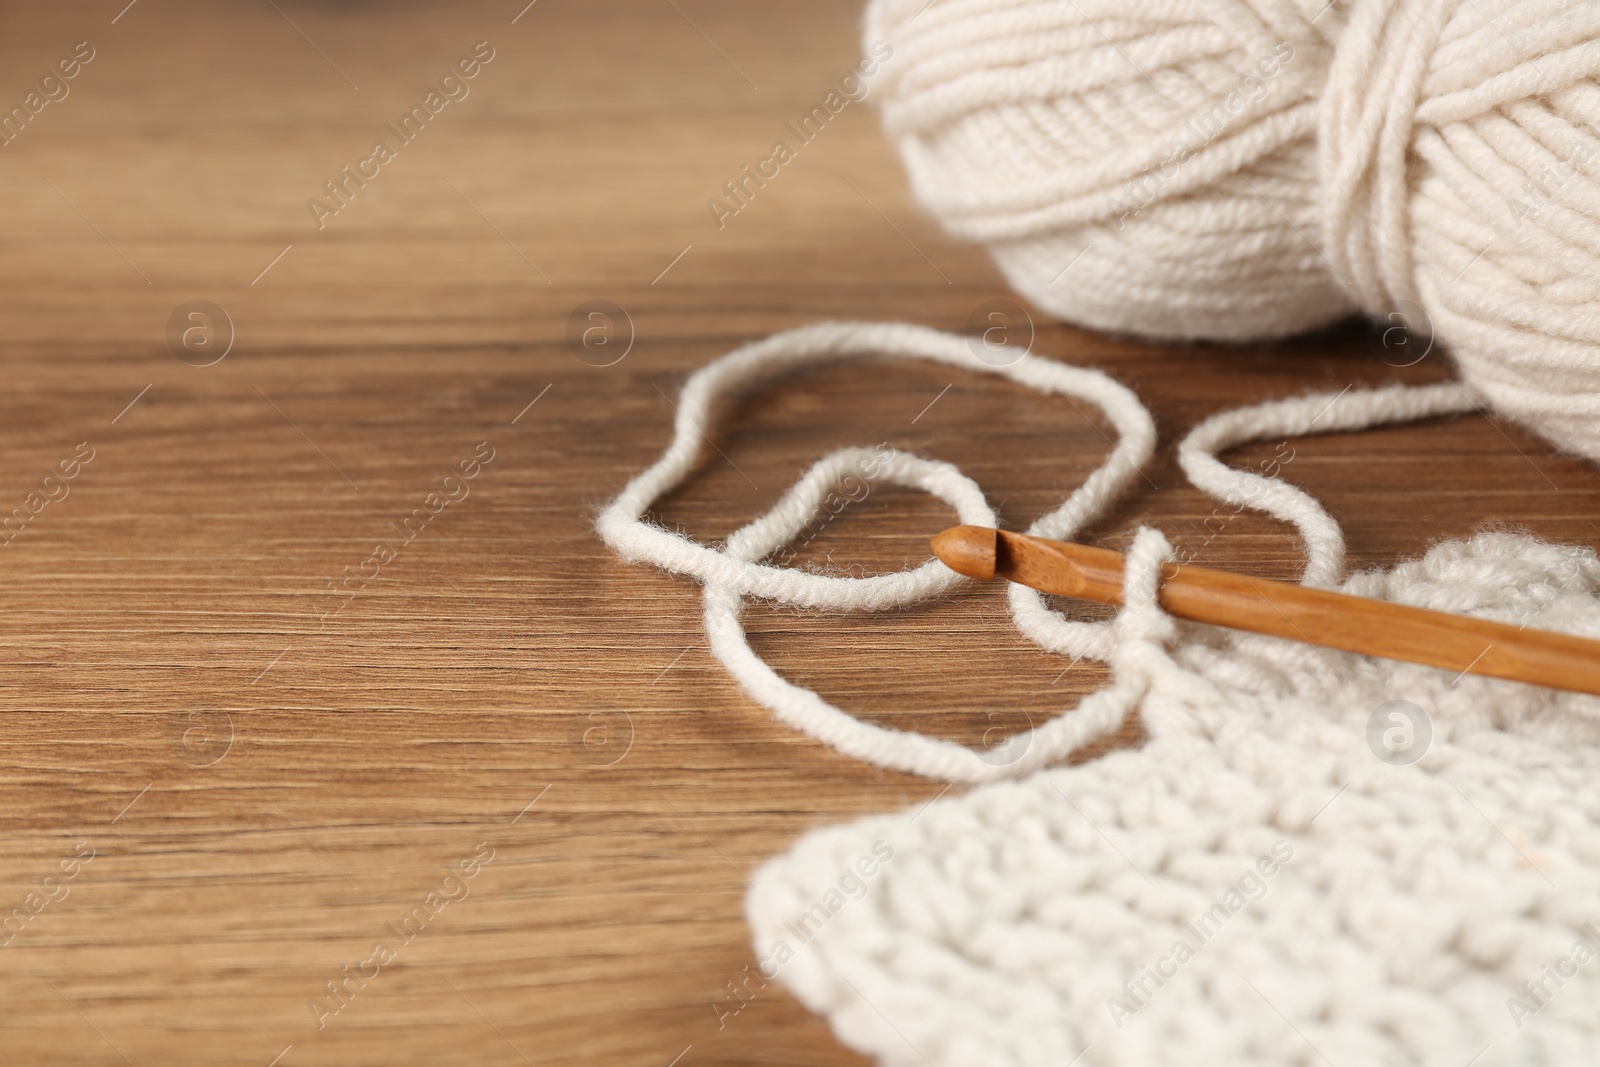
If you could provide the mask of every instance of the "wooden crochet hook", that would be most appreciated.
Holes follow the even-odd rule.
[[[1369,655],[1600,696],[1600,641],[1412,607],[1201,567],[1170,564],[1165,567],[1158,595],[1161,606],[1176,617]],[[1123,600],[1124,556],[1113,551],[975,526],[957,526],[941,532],[930,542],[937,557],[952,569],[976,579],[1004,578],[1049,593],[1113,604]]]

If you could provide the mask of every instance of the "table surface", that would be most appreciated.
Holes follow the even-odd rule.
[[[870,104],[850,104],[720,228],[706,202],[825,96],[858,56],[856,1],[754,6],[714,0],[421,4],[9,4],[0,14],[0,104],[9,109],[82,40],[94,55],[0,154],[1,244],[0,514],[21,507],[28,523],[0,550],[0,707],[2,711],[0,1037],[9,1064],[311,1064],[862,1063],[775,983],[733,1016],[726,985],[754,960],[741,906],[752,870],[810,829],[934,798],[941,783],[874,770],[793,733],[740,693],[705,649],[694,583],[615,560],[591,530],[597,509],[667,444],[676,391],[690,371],[742,342],[823,319],[908,321],[956,331],[1006,288],[982,251],[947,238],[915,206]],[[805,465],[835,445],[880,443],[961,464],[1017,527],[1062,499],[1108,450],[1103,419],[986,376],[921,365],[858,364],[808,373],[729,409],[690,484],[661,505],[661,521],[711,541],[767,508]],[[785,673],[876,722],[978,744],[995,730],[1044,721],[1105,681],[1103,671],[1041,654],[1012,630],[999,588],[974,586],[906,613],[841,617],[752,608],[753,643]],[[1185,483],[1171,452],[1206,414],[1260,398],[1449,375],[1442,352],[1402,369],[1373,330],[1352,326],[1278,345],[1156,347],[1077,332],[1035,315],[1035,353],[1106,369],[1149,402],[1162,429],[1158,459],[1087,541],[1124,548],[1139,523],[1156,523],[1202,563],[1291,578],[1302,558],[1289,529],[1249,512],[1205,525],[1214,503]],[[1494,523],[1593,545],[1600,475],[1504,420],[1478,416],[1298,441],[1285,473],[1345,522],[1352,567],[1385,565]],[[798,556],[808,566],[885,570],[920,560],[949,512],[917,494],[883,487],[824,527]],[[614,365],[567,340],[573,311],[599,299],[624,308],[633,344]],[[490,58],[408,144],[388,131],[481,41]],[[334,213],[323,187],[387,137],[399,147]],[[326,984],[365,970],[379,940],[400,946],[332,1012]],[[432,518],[379,566],[366,561],[419,506]],[[183,317],[197,299],[222,307],[232,327]],[[421,905],[430,921],[404,941],[393,933]],[[1269,441],[1233,453],[1240,465],[1273,455]]]

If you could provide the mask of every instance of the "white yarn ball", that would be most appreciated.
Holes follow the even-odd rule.
[[[1466,382],[1485,400],[1570,451],[1600,460],[1600,7],[1559,0],[936,0],[872,0],[867,9],[866,40],[892,42],[894,53],[877,86],[886,127],[904,159],[918,198],[954,233],[986,244],[1013,287],[1041,308],[1095,328],[1156,338],[1237,340],[1282,336],[1322,326],[1356,311],[1427,328],[1452,351]]]

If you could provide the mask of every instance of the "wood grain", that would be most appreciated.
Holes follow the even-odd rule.
[[[0,104],[10,108],[79,40],[96,55],[0,156],[0,309],[0,516],[22,505],[83,441],[95,457],[0,550],[1,914],[55,896],[13,929],[0,961],[0,1043],[14,1064],[559,1064],[862,1063],[775,984],[719,1025],[727,985],[754,959],[740,911],[750,871],[810,828],[927,800],[942,786],[857,765],[781,728],[736,690],[704,650],[692,583],[616,562],[591,533],[594,510],[667,443],[674,392],[690,371],[742,341],[822,319],[904,320],[957,330],[1006,288],[981,251],[946,239],[915,210],[873,112],[853,103],[719,231],[705,202],[826,93],[858,55],[855,0],[756,6],[718,0],[268,4],[100,1],[0,8]],[[727,412],[695,481],[662,505],[661,519],[711,541],[766,508],[807,463],[833,446],[882,442],[960,464],[1017,526],[1059,501],[1108,450],[1099,417],[993,379],[930,368],[859,365],[804,375]],[[967,741],[1058,713],[1105,676],[1040,654],[1009,627],[1000,589],[974,587],[913,612],[842,618],[753,609],[754,643],[786,674],[874,720]],[[1353,566],[1383,565],[1493,522],[1592,545],[1600,475],[1502,420],[1478,416],[1297,443],[1284,472],[1345,521]],[[1446,376],[1441,352],[1397,370],[1373,332],[1354,326],[1280,345],[1154,347],[1083,333],[1035,317],[1035,352],[1104,368],[1147,398],[1161,423],[1162,451],[1143,484],[1090,532],[1092,542],[1124,549],[1138,522],[1157,523],[1204,564],[1286,579],[1300,552],[1283,526],[1247,513],[1205,526],[1214,504],[1184,483],[1170,447],[1196,421],[1224,406],[1310,390]],[[921,559],[948,512],[913,493],[882,489],[826,526],[798,562],[878,570]],[[320,230],[306,204],[481,40],[495,58]],[[310,1003],[483,847],[494,857],[320,1029]],[[335,616],[328,586],[362,565],[483,441],[494,459]],[[168,348],[168,318],[194,299],[225,308],[235,340],[221,363],[193,367]],[[595,299],[626,309],[634,342],[620,363],[592,367],[568,343],[569,317]],[[1234,454],[1240,465],[1274,454],[1268,442]]]

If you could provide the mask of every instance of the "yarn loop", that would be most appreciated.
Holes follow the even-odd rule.
[[[721,551],[644,521],[655,501],[687,477],[709,429],[714,402],[721,393],[746,391],[794,368],[853,358],[923,359],[999,375],[1044,393],[1082,398],[1103,410],[1120,437],[1107,458],[1061,505],[1031,524],[1028,534],[1070,540],[1108,508],[1154,452],[1153,419],[1131,391],[1103,374],[1031,355],[998,367],[975,359],[964,338],[910,325],[827,323],[775,335],[716,359],[688,378],[678,404],[673,441],[657,462],[632,480],[596,520],[600,536],[623,560],[647,562],[704,582],[704,621],[710,649],[745,692],[790,726],[854,758],[882,767],[956,782],[983,783],[1021,776],[1054,763],[1118,728],[1141,700],[1165,659],[1152,651],[1173,639],[1172,623],[1154,602],[1159,567],[1173,552],[1157,530],[1140,530],[1128,555],[1125,605],[1110,624],[1073,620],[1050,608],[1038,591],[1012,582],[1006,595],[1018,630],[1048,653],[1109,663],[1114,683],[1037,728],[1014,735],[1000,748],[981,752],[945,739],[868,724],[780,675],[750,647],[741,622],[744,597],[760,597],[797,608],[866,611],[909,605],[946,592],[966,580],[934,558],[908,570],[862,578],[817,574],[762,562],[801,533],[834,485],[851,476],[924,490],[949,504],[961,522],[994,527],[998,522],[980,487],[953,465],[896,451],[844,448],[820,458],[767,512],[733,533]],[[1455,382],[1420,388],[1395,387],[1293,398],[1220,414],[1195,427],[1179,446],[1180,463],[1192,483],[1230,504],[1252,507],[1295,525],[1307,544],[1306,582],[1331,586],[1339,581],[1345,547],[1338,525],[1312,496],[1280,480],[1228,467],[1215,457],[1221,451],[1261,437],[1342,430],[1473,410],[1474,400]]]
[[[1085,700],[1075,711],[1010,740],[1003,752],[980,752],[940,738],[875,726],[849,715],[814,692],[784,680],[751,650],[740,623],[743,596],[759,596],[797,608],[869,611],[916,603],[967,580],[935,559],[909,570],[863,578],[816,574],[760,562],[799,534],[833,484],[849,472],[930,492],[952,506],[962,522],[992,526],[998,523],[980,488],[952,465],[897,452],[886,457],[866,449],[842,449],[822,458],[765,514],[731,535],[723,552],[642,521],[652,503],[687,476],[709,425],[712,403],[720,393],[745,391],[797,366],[868,357],[922,359],[1005,377],[1042,393],[1081,398],[1104,411],[1120,437],[1108,457],[1064,503],[1035,522],[1027,532],[1046,537],[1071,538],[1115,499],[1153,451],[1156,430],[1148,412],[1130,390],[1097,371],[1073,367],[1028,354],[1008,365],[991,365],[975,359],[966,338],[910,325],[825,323],[772,336],[723,356],[693,374],[682,389],[672,444],[654,465],[634,478],[597,519],[597,531],[619,556],[699,578],[705,583],[705,622],[710,648],[746,692],[785,722],[848,755],[886,768],[972,783],[1010,778],[1053,762],[1119,727],[1140,694],[1136,686],[1114,686]],[[1078,658],[1109,660],[1117,643],[1114,625],[1070,620],[1050,609],[1036,590],[1013,585],[1007,595],[1020,630],[1046,650]]]

